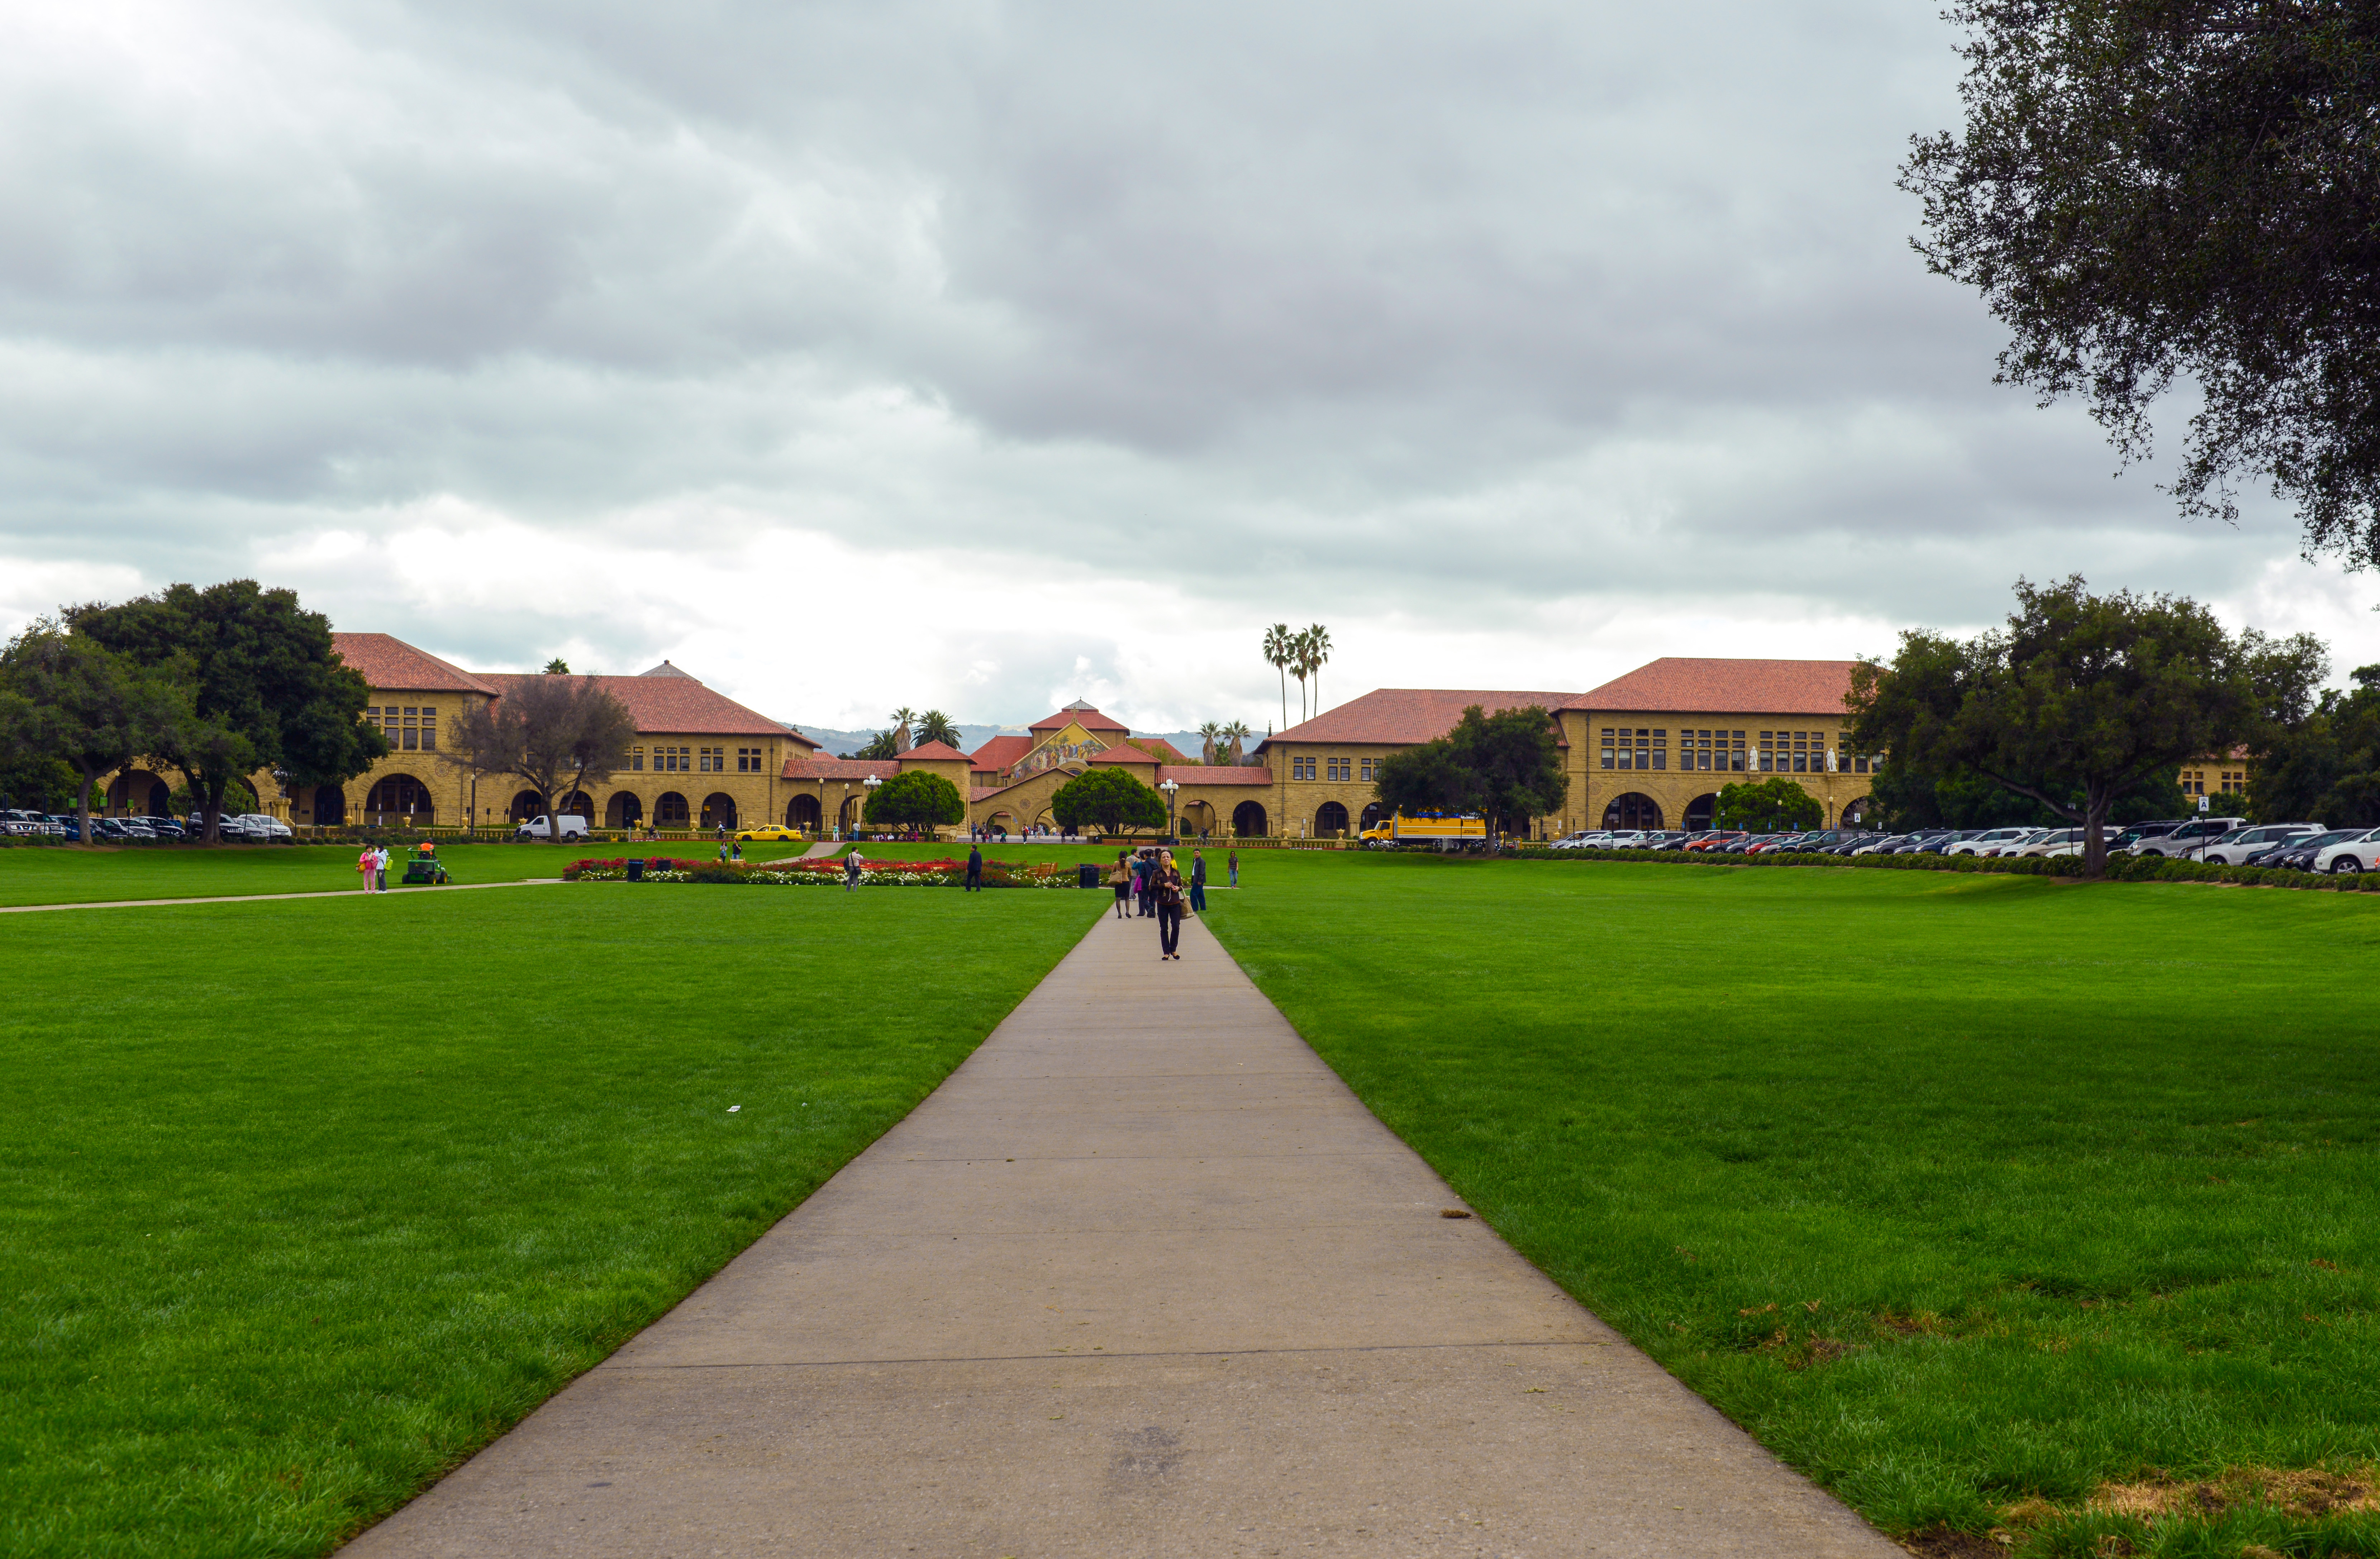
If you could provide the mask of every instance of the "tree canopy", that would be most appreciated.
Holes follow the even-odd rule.
[[[361,675],[338,659],[326,616],[302,609],[294,590],[263,588],[252,580],[237,580],[200,588],[186,584],[115,606],[91,604],[68,610],[73,629],[144,667],[187,677],[194,690],[190,708],[147,755],[180,771],[193,795],[202,799],[205,838],[216,840],[226,789],[269,768],[294,785],[338,785],[364,772],[388,750],[382,731],[360,718],[370,691]]]
[[[89,841],[91,797],[98,779],[173,744],[176,732],[193,722],[191,668],[186,656],[152,667],[108,648],[86,634],[65,631],[55,622],[40,619],[0,651],[0,759],[11,771],[38,775],[44,765],[65,765],[77,776],[78,839]]]
[[[1169,814],[1160,797],[1121,767],[1091,767],[1059,787],[1050,803],[1051,815],[1064,827],[1076,830],[1088,823],[1103,833],[1118,833],[1132,829],[1157,829],[1165,827]]]
[[[1375,766],[1375,795],[1389,811],[1410,816],[1421,813],[1479,813],[1500,832],[1524,831],[1532,818],[1560,812],[1567,797],[1568,786],[1551,719],[1542,706],[1503,709],[1489,716],[1477,705],[1467,707],[1453,729],[1444,737],[1389,755]]]
[[[1965,30],[1964,130],[1917,139],[1900,182],[1923,200],[1926,237],[1916,244],[1934,272],[1976,288],[2011,334],[1997,376],[2050,399],[2082,394],[2126,461],[2149,453],[2151,405],[2181,378],[2200,391],[2174,489],[2188,512],[2234,515],[2233,477],[2259,474],[2299,509],[2309,550],[2380,562],[2380,162],[2373,134],[2380,105],[2380,10],[2368,0],[1962,0],[1947,14]]]
[[[1747,829],[1757,833],[1815,828],[1824,818],[1823,806],[1805,789],[1786,778],[1772,778],[1765,781],[1730,783],[1718,791],[1715,825],[1720,828]]]
[[[623,765],[638,730],[625,707],[593,678],[552,673],[516,681],[499,702],[475,706],[451,718],[443,761],[480,773],[517,776],[540,795],[548,817],[553,816],[560,803],[589,781],[604,782]],[[558,824],[549,836],[553,843],[564,842]]]
[[[2092,596],[2079,574],[2048,587],[2020,581],[2007,627],[1963,642],[1922,630],[1908,631],[1892,663],[1863,662],[1853,669],[1849,742],[1920,773],[1973,772],[2084,828],[2086,871],[2095,876],[2105,869],[2103,828],[2116,801],[2169,777],[2185,759],[2216,753],[2302,720],[2325,664],[2321,646],[2308,635],[2276,641],[2252,630],[2233,638],[2204,606],[2182,597]]]
[[[2257,760],[2250,788],[2252,806],[2259,818],[2276,821],[2320,821],[2335,828],[2380,826],[2380,664],[2357,668],[2351,674],[2352,691],[2326,691],[2303,721],[2276,728],[2251,748]]]
[[[880,784],[868,796],[863,810],[864,820],[869,824],[895,827],[956,825],[965,819],[965,802],[949,780],[923,769],[905,771]]]

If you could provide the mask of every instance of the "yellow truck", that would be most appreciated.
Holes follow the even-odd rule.
[[[1423,845],[1443,850],[1485,848],[1488,842],[1485,820],[1475,816],[1422,816],[1411,817],[1398,815],[1360,834],[1366,848],[1392,848]]]

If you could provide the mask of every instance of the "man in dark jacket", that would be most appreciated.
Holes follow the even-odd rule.
[[[966,863],[965,887],[965,891],[978,891],[982,890],[983,859],[979,847],[971,846],[969,856]]]

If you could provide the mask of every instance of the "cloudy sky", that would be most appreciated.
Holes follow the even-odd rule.
[[[1012,722],[1084,695],[1143,730],[1281,717],[1276,676],[1257,653],[1266,623],[1325,622],[1338,647],[1320,686],[1329,703],[1378,684],[1585,688],[1658,654],[1836,657],[1888,651],[1901,626],[1983,626],[2021,574],[2199,594],[2237,623],[2325,634],[2340,669],[2380,658],[2374,582],[2301,562],[2289,515],[2254,507],[2240,529],[2180,520],[2149,468],[2122,476],[2087,417],[1989,383],[1998,335],[1974,298],[1924,272],[1893,175],[1910,135],[1955,122],[1953,38],[1928,6],[1864,0],[1658,7],[1611,1],[1042,6],[980,0],[609,5],[601,0],[152,4],[8,7],[0,60],[0,631],[61,602],[245,574],[294,587],[343,628],[384,630],[473,667],[637,671],[666,656],[760,710],[809,723],[879,724],[896,703]]]

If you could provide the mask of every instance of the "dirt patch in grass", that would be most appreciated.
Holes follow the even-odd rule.
[[[1937,1528],[1902,1538],[1900,1545],[1922,1559],[2005,1559],[2010,1551],[2006,1544],[1985,1536]]]
[[[2321,1469],[2231,1468],[2215,1480],[2149,1479],[2101,1485],[2085,1503],[2088,1509],[2151,1520],[2176,1516],[2206,1517],[2243,1505],[2261,1505],[2300,1518],[2380,1510],[2380,1475],[2368,1466],[2343,1475]]]

